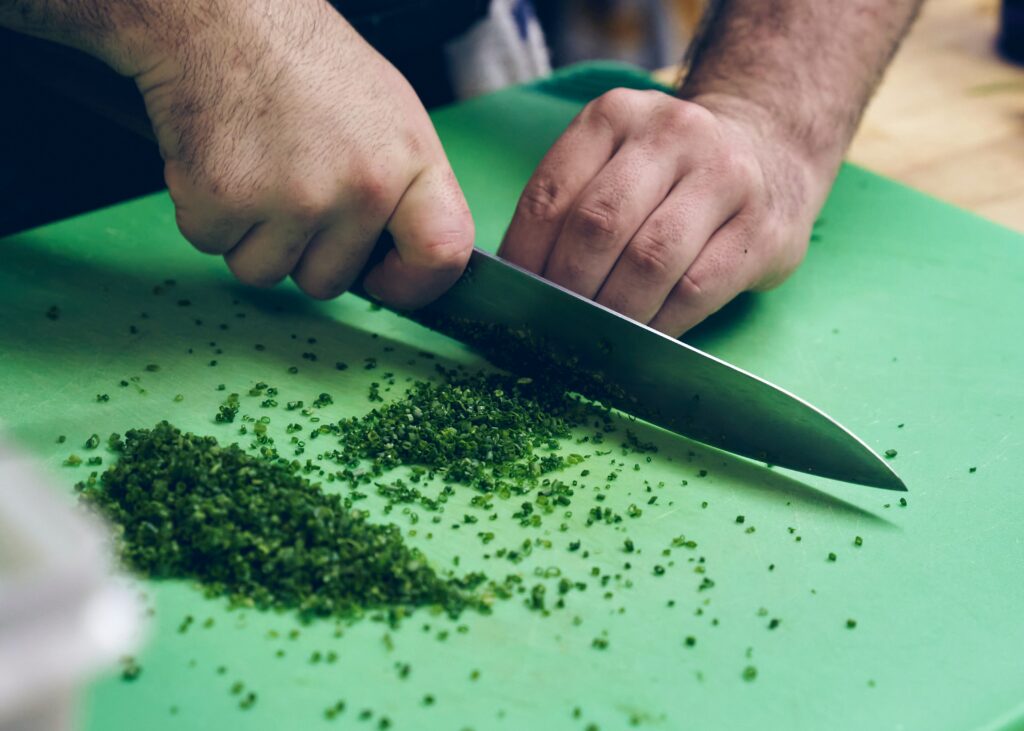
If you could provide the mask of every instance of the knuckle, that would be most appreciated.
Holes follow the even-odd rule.
[[[582,118],[588,121],[595,121],[606,124],[614,129],[619,127],[628,120],[633,108],[641,97],[642,93],[634,90],[619,87],[606,92],[589,103],[585,108]]]
[[[663,109],[661,116],[662,128],[667,132],[674,135],[679,134],[693,134],[704,129],[709,121],[710,113],[702,107],[696,104],[679,100],[674,100]]]
[[[705,298],[705,284],[702,276],[694,272],[686,272],[679,281],[673,290],[672,295],[677,301],[695,307],[699,307]]]
[[[363,176],[356,184],[354,192],[355,202],[359,210],[363,212],[373,219],[388,218],[392,212],[397,202],[394,183],[387,176],[375,172]]]
[[[674,248],[668,240],[655,233],[642,232],[635,237],[632,243],[628,246],[623,255],[627,263],[644,279],[659,281],[671,276],[675,255]]]
[[[760,177],[758,168],[752,157],[729,148],[725,148],[719,152],[717,166],[721,176],[730,186],[737,186],[742,190],[750,191],[758,187]]]
[[[313,224],[323,217],[330,209],[332,202],[332,198],[329,187],[305,180],[287,181],[282,190],[280,196],[283,209],[288,216],[308,226]]]
[[[548,223],[556,221],[562,214],[562,190],[560,184],[551,177],[544,176],[531,181],[524,190],[518,206],[520,214],[537,221]]]
[[[645,92],[618,86],[604,93],[592,101],[588,106],[595,112],[605,116],[614,117],[627,110],[645,96]]]
[[[578,235],[584,244],[592,245],[596,248],[605,248],[609,241],[615,238],[619,228],[619,211],[617,205],[606,200],[600,199],[582,202],[572,213],[569,222],[570,230]]]

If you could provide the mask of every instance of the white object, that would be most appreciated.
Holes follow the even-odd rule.
[[[549,54],[541,27],[528,0],[492,0],[487,16],[446,46],[449,73],[457,98],[465,99],[501,89],[510,85],[524,83],[549,74],[551,70]]]
[[[74,702],[79,690],[95,673],[132,651],[139,641],[144,607],[128,580],[115,576],[109,538],[103,526],[45,481],[31,463],[0,440],[0,731],[61,731],[74,727]]]

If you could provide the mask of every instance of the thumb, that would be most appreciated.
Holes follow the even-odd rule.
[[[474,225],[464,196],[449,165],[444,162],[424,168],[413,180],[401,198],[387,226],[396,244],[382,261],[371,269],[363,281],[363,287],[371,296],[399,309],[413,309],[424,305],[437,298],[453,284],[463,272],[472,250],[474,239]]]

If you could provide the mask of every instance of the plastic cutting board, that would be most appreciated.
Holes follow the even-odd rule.
[[[460,489],[436,525],[423,515],[412,540],[439,566],[523,574],[526,586],[547,582],[552,605],[555,579],[536,577],[552,567],[589,586],[543,617],[517,598],[499,604],[491,616],[466,614],[457,623],[422,611],[396,629],[368,619],[340,628],[326,620],[302,626],[290,615],[231,610],[182,581],[142,585],[155,609],[152,635],[134,683],[112,675],[89,692],[83,718],[87,729],[545,729],[893,729],[1024,729],[1024,329],[1024,237],[854,167],[845,167],[823,212],[804,266],[780,290],[740,300],[689,337],[698,346],[791,389],[829,412],[879,450],[897,449],[894,464],[910,488],[906,507],[891,493],[771,470],[635,425],[620,423],[608,456],[591,456],[564,479],[581,479],[569,517],[553,513],[537,528],[523,528],[510,517],[521,501],[497,502],[498,520],[460,527],[471,496]],[[365,413],[368,385],[389,370],[399,379],[429,376],[436,362],[482,365],[462,347],[348,296],[328,304],[309,302],[290,286],[263,293],[235,285],[220,260],[195,253],[176,233],[170,200],[159,194],[0,240],[0,413],[5,429],[69,488],[90,469],[60,466],[90,436],[169,420],[182,427],[232,441],[238,426],[213,423],[223,385],[242,394],[258,379],[280,388],[280,402],[331,392],[335,401],[325,418]],[[651,86],[634,70],[599,64],[573,69],[542,85],[513,89],[438,112],[433,116],[474,213],[482,247],[495,249],[523,185],[540,156],[587,99],[615,85]],[[585,526],[588,510],[599,503],[623,515],[633,503],[643,512],[616,525]],[[660,448],[649,460],[618,448],[627,426]],[[495,556],[498,547],[517,549],[526,540],[533,550],[518,565]],[[238,681],[259,695],[254,707],[243,711],[230,687]],[[290,416],[281,408],[270,412],[280,444]],[[332,721],[323,712],[340,699],[347,709]],[[625,466],[605,490],[611,458]],[[698,543],[695,549],[671,547],[680,534]],[[254,400],[244,396],[242,413],[262,414]],[[387,518],[410,530],[410,517],[397,511]],[[153,288],[169,277],[177,281],[158,295]],[[486,547],[476,533],[496,533]],[[639,551],[624,553],[626,536]]]

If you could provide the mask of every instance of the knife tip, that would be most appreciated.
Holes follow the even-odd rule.
[[[885,472],[880,475],[878,480],[873,481],[871,484],[877,487],[898,492],[910,492],[904,482],[892,468],[885,464]]]

